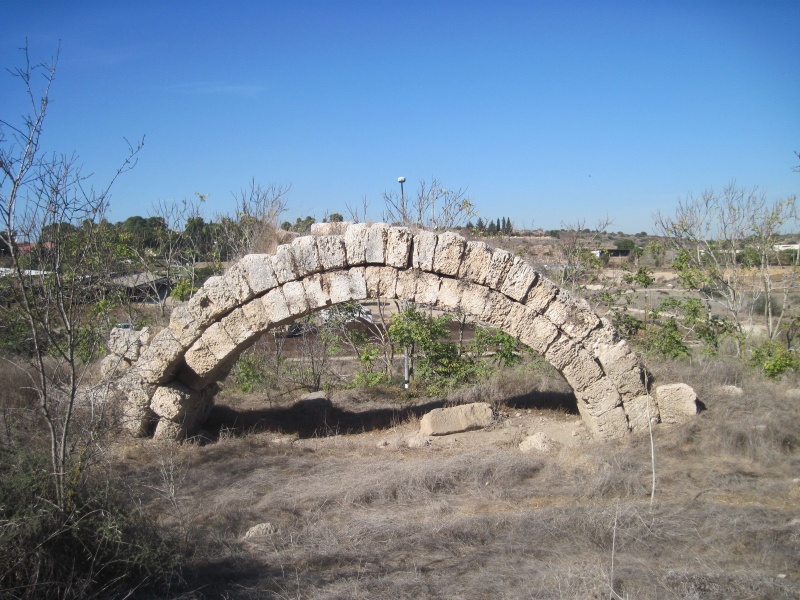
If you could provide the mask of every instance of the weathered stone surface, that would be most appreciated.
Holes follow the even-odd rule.
[[[416,290],[419,271],[415,270],[403,270],[398,271],[395,292],[397,298],[403,300],[414,301]]]
[[[275,253],[272,257],[271,263],[273,271],[279,284],[283,284],[296,278],[297,274],[295,268],[295,257],[291,246],[287,244],[279,245]]]
[[[261,537],[274,535],[280,532],[274,524],[268,522],[264,522],[253,526],[245,533],[244,538]]]
[[[647,394],[642,366],[638,357],[629,347],[623,339],[614,345],[596,346],[595,353],[604,371],[614,382],[621,394],[626,397],[635,397]]]
[[[130,367],[131,363],[122,357],[114,354],[109,354],[102,359],[100,363],[100,371],[102,378],[107,379],[117,377],[120,375]]]
[[[559,449],[559,444],[550,438],[543,432],[537,432],[525,438],[518,446],[519,450],[525,453],[529,453],[534,452],[547,454],[555,452]]]
[[[441,281],[436,305],[455,312],[461,312],[461,300],[463,292],[464,284],[461,280],[444,277]]]
[[[330,305],[330,298],[325,292],[322,286],[322,277],[318,274],[305,278],[302,283],[309,309],[314,310],[325,307]]]
[[[138,375],[135,369],[130,369],[113,386],[115,402],[118,396],[122,411],[122,424],[133,436],[140,437],[147,436],[156,418],[150,407],[150,399],[154,392],[156,387],[143,381]]]
[[[197,321],[186,305],[183,305],[174,307],[171,313],[169,327],[177,339],[183,347],[188,347],[201,335],[202,329]]]
[[[539,313],[544,313],[549,305],[553,302],[559,293],[559,289],[550,281],[541,276],[536,282],[534,286],[530,289],[525,303],[528,308]]]
[[[600,366],[586,350],[579,346],[576,349],[574,357],[562,370],[562,374],[575,391],[581,391],[587,388],[594,383],[604,377],[604,373]]]
[[[584,346],[590,351],[596,354],[603,347],[616,344],[619,340],[618,336],[611,322],[607,319],[601,317],[599,325],[587,334],[583,341]]]
[[[740,387],[733,385],[723,385],[718,387],[715,391],[719,394],[724,396],[733,397],[742,397],[744,394],[744,390]],[[788,391],[786,396],[789,396]]]
[[[495,290],[500,290],[505,278],[514,262],[514,256],[509,252],[498,248],[493,251],[492,256],[485,280],[485,285]]]
[[[488,403],[473,403],[454,407],[435,409],[423,416],[421,420],[419,434],[424,435],[445,435],[482,428],[491,424],[493,420],[493,415],[491,407]]]
[[[486,306],[489,301],[490,291],[485,287],[466,283],[462,285],[461,310],[464,314],[476,320],[480,321]]]
[[[158,387],[155,391],[151,400],[150,406],[154,413],[160,417],[179,422],[183,420],[187,415],[195,411],[202,401],[204,394],[179,383],[171,382],[173,383]]]
[[[255,295],[249,284],[248,277],[248,273],[244,266],[241,262],[237,262],[226,271],[223,276],[223,284],[236,300],[237,304],[243,303],[249,300]]]
[[[623,407],[626,413],[631,431],[647,431],[652,426],[656,425],[659,421],[659,412],[658,407],[653,397],[647,394],[623,400]]]
[[[486,304],[480,318],[481,322],[496,328],[501,328],[505,322],[508,315],[517,303],[511,300],[501,293],[490,291],[488,295]]]
[[[141,350],[139,358],[136,362],[136,369],[140,376],[145,382],[157,384],[164,383],[173,375],[183,353],[184,348],[171,329],[163,329],[153,337],[149,345]]]
[[[367,233],[368,225],[364,223],[350,225],[345,232],[344,237],[348,266],[360,266],[366,264],[366,249],[368,236]]]
[[[247,320],[251,331],[256,332],[262,332],[268,329],[271,325],[270,314],[261,299],[257,299],[244,304],[241,308],[242,313]]]
[[[593,436],[600,439],[618,439],[623,437],[629,432],[629,428],[626,416],[623,407],[619,406],[594,417],[588,418],[584,417],[584,422],[592,433]]]
[[[273,326],[278,325],[283,325],[291,319],[291,311],[283,294],[282,288],[276,288],[264,295],[260,300],[266,311]]]
[[[514,257],[513,262],[499,290],[503,294],[519,302],[524,301],[529,291],[536,281],[539,276],[532,266],[518,257]]]
[[[549,303],[544,313],[546,317],[574,340],[581,341],[600,324],[600,320],[591,310],[585,300],[577,298],[565,290],[561,290]]]
[[[492,259],[492,250],[485,242],[471,241],[466,243],[464,258],[459,269],[458,277],[479,285],[485,284],[487,276]]]
[[[521,324],[521,330],[518,336],[521,342],[533,349],[541,355],[544,355],[548,348],[556,339],[559,335],[559,330],[545,318],[531,310],[526,310],[523,316],[523,320]]]
[[[283,294],[290,312],[295,319],[307,315],[310,311],[303,284],[299,281],[286,282],[282,287]]]
[[[414,234],[413,239],[412,262],[413,268],[425,271],[433,271],[434,257],[437,241],[437,236],[432,232],[421,230]]]
[[[661,422],[668,424],[677,424],[685,422],[698,413],[696,392],[688,385],[680,383],[657,386],[655,390],[655,400],[659,411]]]
[[[297,277],[304,277],[322,270],[317,247],[315,236],[302,236],[292,241],[291,246],[291,250],[294,261],[294,271]]]
[[[367,236],[365,254],[365,260],[367,264],[385,264],[387,239],[388,225],[384,223],[374,223],[367,230]]]
[[[333,305],[352,300],[359,300],[367,298],[367,291],[363,268],[359,269],[351,269],[348,271],[340,271],[322,274],[322,287]]]
[[[250,339],[259,330],[252,327],[250,321],[246,316],[243,307],[235,310],[221,320],[221,324],[224,329],[236,346],[238,346]]]
[[[592,417],[598,417],[614,409],[622,407],[622,401],[621,397],[611,381],[607,378],[603,378],[598,380],[582,391],[575,391],[575,395],[578,400],[578,407],[582,415],[588,415]],[[624,411],[622,411],[622,416],[625,421],[627,430],[627,421],[625,418]]]
[[[315,223],[310,226],[310,234],[318,236],[323,236],[342,235],[349,226],[353,224],[351,221],[340,221],[342,222]]]
[[[417,275],[417,281],[414,299],[418,304],[433,305],[436,303],[442,278],[433,273],[419,272]]]
[[[456,276],[460,268],[464,252],[465,244],[464,238],[452,232],[445,232],[437,235],[437,244],[434,252],[433,271],[439,274],[449,276]]]
[[[206,325],[234,308],[238,302],[232,291],[228,289],[223,277],[219,276],[209,277],[202,287],[187,303],[187,309],[195,320],[199,328],[205,327]]]
[[[320,263],[324,271],[328,271],[337,269],[341,269],[347,266],[346,249],[344,239],[340,234],[335,236],[325,236],[317,238],[317,246]]]
[[[395,297],[397,280],[397,270],[390,267],[383,267],[371,266],[365,268],[365,279],[368,297],[391,299]]]
[[[201,340],[214,357],[216,362],[224,359],[236,348],[237,344],[226,331],[221,322],[218,322],[211,325],[204,333]]]
[[[279,284],[272,265],[272,255],[262,254],[252,254],[244,257],[238,263],[244,273],[248,283],[254,295],[258,295],[277,287]]]
[[[402,227],[392,227],[387,231],[386,254],[386,265],[401,269],[407,268],[410,262],[413,239],[413,234],[408,228]]]
[[[133,361],[137,360],[141,346],[148,344],[150,337],[150,330],[147,326],[139,330],[131,328],[124,328],[116,327],[111,329],[109,336],[108,348],[110,352],[117,356],[122,357],[129,361]]]

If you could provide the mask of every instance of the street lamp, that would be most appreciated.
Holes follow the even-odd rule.
[[[404,346],[404,389],[409,389],[409,363],[408,346]],[[400,176],[402,177],[397,178],[401,188],[401,208],[403,212],[405,212],[404,191],[404,185],[403,185],[407,178]]]

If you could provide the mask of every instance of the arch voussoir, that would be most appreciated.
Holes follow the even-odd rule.
[[[546,358],[563,376],[575,392],[580,413],[591,430],[600,437],[618,437],[630,429],[640,429],[658,416],[658,404],[650,394],[639,357],[620,339],[611,323],[595,314],[587,302],[559,288],[519,257],[479,241],[468,241],[455,233],[418,230],[381,224],[350,224],[339,232],[301,237],[278,247],[274,254],[248,254],[220,276],[210,278],[186,305],[174,308],[168,327],[152,338],[117,386],[128,399],[125,410],[132,432],[142,436],[155,429],[156,435],[174,437],[190,434],[201,424],[217,390],[217,382],[229,372],[237,357],[265,331],[291,322],[319,309],[345,302],[377,298],[405,300],[462,313],[473,321],[502,329]]]

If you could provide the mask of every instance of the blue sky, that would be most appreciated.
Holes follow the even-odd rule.
[[[652,231],[652,213],[673,208],[678,198],[735,180],[742,186],[760,185],[775,200],[800,191],[800,173],[793,172],[800,139],[800,1],[548,2],[257,1],[245,2],[53,2],[5,2],[0,28],[0,66],[19,66],[26,36],[33,59],[51,57],[60,41],[61,53],[44,142],[48,149],[76,153],[100,185],[126,153],[124,140],[147,136],[138,166],[114,187],[110,220],[147,213],[155,202],[207,194],[206,216],[231,210],[235,193],[251,181],[292,185],[287,218],[341,212],[367,198],[373,220],[381,218],[382,192],[397,189],[397,177],[407,177],[406,189],[435,176],[452,188],[467,187],[483,218],[509,217],[519,225],[549,229],[584,218],[588,227],[607,214],[615,231]],[[9,121],[22,113],[21,88],[9,76],[0,77],[0,112]]]

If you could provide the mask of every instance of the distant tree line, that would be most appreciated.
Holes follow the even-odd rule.
[[[486,221],[479,217],[474,225],[470,220],[466,225],[466,229],[471,232],[486,236],[503,235],[512,235],[514,231],[513,223],[510,218],[504,217]]]

